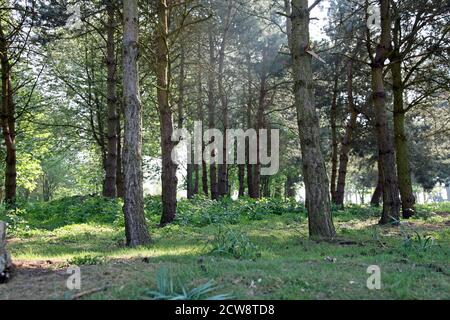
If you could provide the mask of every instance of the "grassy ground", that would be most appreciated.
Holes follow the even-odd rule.
[[[17,266],[14,276],[8,284],[0,285],[0,299],[70,299],[80,292],[66,289],[67,269],[70,264],[80,266],[82,278],[82,293],[102,287],[102,291],[84,295],[83,299],[138,299],[150,296],[148,290],[157,290],[165,270],[167,281],[173,281],[176,292],[196,288],[212,280],[216,289],[209,295],[229,294],[238,299],[450,299],[450,203],[420,207],[417,217],[397,227],[380,227],[376,224],[378,208],[351,207],[343,211],[334,210],[334,219],[339,237],[334,243],[319,243],[308,240],[306,214],[301,206],[280,201],[249,201],[215,203],[200,198],[193,203],[181,202],[178,223],[163,229],[156,228],[159,201],[150,198],[147,203],[147,212],[153,240],[153,245],[135,249],[124,248],[123,222],[120,216],[120,203],[112,203],[97,199],[66,200],[62,203],[29,205],[6,216],[11,225],[8,247]],[[369,290],[366,285],[369,265],[378,265],[381,270],[382,290]]]

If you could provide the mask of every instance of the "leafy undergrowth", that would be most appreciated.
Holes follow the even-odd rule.
[[[15,277],[9,284],[0,286],[0,299],[26,298],[53,299],[69,298],[79,291],[70,292],[66,287],[67,269],[70,264],[80,266],[82,276],[82,292],[97,288],[106,288],[83,298],[90,299],[175,299],[179,298],[198,299],[233,297],[239,299],[450,299],[450,203],[419,206],[416,217],[398,227],[381,227],[377,225],[379,208],[350,206],[344,210],[332,210],[338,234],[336,241],[319,243],[308,239],[306,211],[303,206],[294,202],[274,199],[255,200],[243,199],[236,201],[226,200],[219,202],[198,198],[191,201],[180,201],[177,222],[163,229],[155,227],[159,219],[160,201],[155,197],[146,198],[146,213],[153,241],[151,246],[131,249],[124,248],[124,235],[120,201],[112,201],[94,197],[76,197],[45,203],[26,204],[13,211],[4,212],[0,219],[6,219],[10,225],[9,248],[18,267]],[[368,276],[367,267],[377,264],[381,270],[382,290],[369,290],[366,285]]]

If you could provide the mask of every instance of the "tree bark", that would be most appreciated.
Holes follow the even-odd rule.
[[[117,157],[116,178],[116,183],[117,197],[122,198],[124,197],[124,180],[123,175],[122,154],[122,144],[121,139],[122,141],[121,128],[120,117],[121,111],[119,107],[118,109],[117,126],[118,130],[117,151]]]
[[[222,36],[222,40],[219,52],[218,71],[218,93],[220,98],[222,110],[223,132],[225,133],[228,128],[229,124],[228,116],[228,99],[226,95],[223,82],[224,74],[224,67],[225,53],[227,41],[228,34],[230,26],[232,10],[233,10],[233,2],[229,1],[228,9],[224,24],[224,28]],[[228,193],[228,189],[227,168],[228,168],[226,156],[228,151],[227,147],[226,134],[224,134],[223,153],[223,163],[218,165],[218,197],[225,197]]]
[[[309,227],[309,234],[311,238],[327,239],[335,237],[335,230],[331,215],[329,184],[326,172],[325,162],[320,147],[320,132],[318,116],[315,108],[311,60],[312,56],[306,52],[309,46],[310,41],[309,34],[309,26],[310,20],[307,0],[292,0],[292,13],[291,17],[292,25],[292,42],[291,53],[293,61],[294,89],[302,153],[303,171],[304,181],[305,181]]]
[[[401,29],[400,18],[398,17],[395,22],[394,35],[395,50],[393,51],[391,68],[393,85],[394,105],[394,139],[398,181],[402,207],[402,214],[403,218],[407,219],[414,215],[415,198],[413,192],[412,184],[409,161],[408,141],[405,129],[405,121],[406,111],[404,108],[404,85],[402,77],[402,57],[400,53],[400,44],[399,33]]]
[[[254,198],[261,198],[261,167],[259,155],[260,153],[260,129],[264,129],[264,115],[265,109],[267,102],[267,79],[268,73],[267,69],[268,59],[267,44],[265,44],[262,53],[262,58],[260,76],[260,88],[258,106],[256,117],[256,122],[257,142],[258,146],[257,148],[258,152],[257,157],[257,164],[254,165],[253,182],[253,192]]]
[[[124,46],[123,60],[124,59],[123,73],[124,107],[125,111],[124,115],[125,119],[124,138],[124,181],[125,188],[124,205],[125,225],[126,237],[128,246],[136,246],[150,243],[150,236],[148,232],[144,211],[143,186],[142,157],[142,109],[140,101],[139,89],[138,62],[139,42],[138,35],[139,31],[138,0],[129,0],[124,3],[123,13],[124,17],[123,46]]]
[[[215,129],[215,112],[214,89],[214,80],[215,58],[214,41],[212,32],[211,27],[208,31],[209,49],[209,59],[208,82],[208,121],[210,129]],[[210,166],[210,187],[212,201],[218,199],[218,182],[217,177],[216,164],[212,163]],[[213,137],[209,143],[213,143],[214,139]]]
[[[108,0],[106,3],[106,9],[108,17],[106,25],[107,40],[106,49],[107,81],[107,102],[108,112],[107,155],[105,163],[105,175],[104,196],[110,198],[115,198],[117,195],[117,189],[116,185],[117,173],[118,141],[117,112],[117,102],[116,79],[116,60],[115,35],[115,9],[113,0]]]
[[[330,115],[331,129],[332,150],[331,163],[332,161],[331,178],[330,187],[332,199],[335,204],[336,202],[336,188],[338,160],[338,140],[337,125],[336,121],[337,117],[337,104],[338,92],[339,76],[337,68],[337,63],[335,63],[335,75],[333,89],[333,95]]]
[[[16,159],[16,133],[15,110],[15,105],[13,99],[13,91],[11,81],[11,67],[9,59],[7,38],[1,20],[0,23],[0,48],[1,70],[1,79],[2,89],[1,93],[2,97],[1,101],[2,101],[1,115],[3,136],[6,148],[5,184],[5,201],[8,206],[14,206],[16,199],[17,180]]]
[[[6,223],[2,221],[0,221],[0,284],[7,283],[10,277],[10,272],[12,267],[12,263],[11,258],[9,254],[6,249]]]
[[[383,179],[383,210],[380,224],[387,224],[399,220],[400,201],[399,196],[398,182],[396,173],[394,147],[387,120],[386,97],[383,73],[385,62],[391,50],[391,30],[390,7],[389,0],[380,0],[381,4],[381,35],[379,44],[377,45],[375,57],[372,62],[372,89],[377,138],[379,155],[381,163],[381,168]]]
[[[173,130],[172,111],[169,101],[170,76],[169,73],[169,51],[167,39],[168,33],[168,13],[167,0],[158,0],[157,5],[158,27],[156,31],[156,46],[155,50],[156,56],[157,94],[160,118],[161,145],[162,157],[162,200],[163,210],[160,224],[162,226],[172,223],[176,217],[177,197],[176,199],[177,189],[177,179],[176,174],[177,166],[172,159],[172,151],[175,145],[172,139]]]
[[[383,190],[382,185],[383,179],[381,171],[381,166],[379,160],[378,163],[378,173],[377,184],[371,199],[371,205],[377,207],[379,207],[381,202],[381,199],[383,195]]]
[[[339,206],[344,206],[344,197],[346,181],[347,170],[349,159],[349,154],[351,147],[353,135],[356,125],[358,114],[354,104],[353,91],[353,61],[350,60],[348,64],[347,71],[347,86],[348,106],[348,110],[350,117],[347,123],[346,131],[344,136],[342,140],[342,144],[340,152],[339,161],[339,173],[338,177],[336,194],[334,203]]]
[[[298,178],[295,177],[291,175],[289,175],[286,177],[285,188],[285,197],[288,199],[295,198],[296,195],[295,184],[296,183],[298,182]]]
[[[250,59],[252,58],[248,54],[246,58],[247,60],[247,82],[248,80],[247,87],[247,129],[252,129],[252,91],[251,74],[250,63],[251,63]],[[249,144],[246,144],[246,150],[247,172],[247,178],[248,196],[251,198],[256,198],[254,184],[254,178],[253,171],[254,165],[250,163],[250,151]]]

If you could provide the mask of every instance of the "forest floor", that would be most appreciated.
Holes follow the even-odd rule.
[[[50,224],[43,221],[29,222],[43,213],[16,212],[8,217],[13,226],[8,239],[8,247],[16,266],[10,283],[0,285],[0,299],[138,299],[155,297],[149,291],[164,291],[162,277],[168,277],[167,281],[173,281],[176,292],[198,288],[212,280],[215,288],[210,294],[227,294],[236,299],[450,299],[450,203],[420,207],[416,217],[398,226],[381,227],[377,225],[377,209],[366,207],[351,207],[345,210],[334,210],[334,220],[339,238],[333,242],[317,242],[309,240],[307,234],[307,220],[304,212],[284,206],[274,207],[273,203],[263,203],[259,207],[227,204],[217,209],[225,212],[215,220],[210,216],[204,217],[205,210],[212,210],[213,203],[202,204],[201,199],[194,208],[181,203],[179,223],[163,228],[156,228],[157,214],[148,214],[153,243],[146,247],[130,249],[124,247],[124,234],[122,221],[105,222],[91,221],[88,217],[81,222],[53,219]],[[81,271],[81,290],[70,291],[66,285],[69,265],[78,265]],[[368,268],[371,264],[379,266],[381,273],[381,290],[367,289]],[[270,208],[270,214],[264,214],[265,207]],[[228,215],[236,215],[230,220]]]

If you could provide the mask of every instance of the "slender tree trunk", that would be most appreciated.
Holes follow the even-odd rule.
[[[215,58],[214,41],[212,31],[211,29],[208,30],[209,50],[209,59],[208,82],[208,120],[210,129],[215,129],[215,112],[214,89],[214,80]],[[210,164],[210,182],[211,198],[214,200],[218,199],[218,182],[217,177],[216,164]],[[208,142],[213,144],[214,139]]]
[[[115,32],[115,10],[113,0],[108,0],[106,4],[106,8],[108,16],[108,20],[106,25],[107,39],[106,57],[107,73],[107,95],[108,117],[107,156],[105,164],[105,177],[104,196],[110,198],[115,198],[117,195],[116,183],[118,147],[117,108],[116,75],[116,64]]]
[[[311,55],[306,52],[310,42],[309,33],[309,26],[310,20],[307,0],[292,0],[292,13],[291,17],[292,25],[292,43],[291,52],[293,61],[294,89],[302,153],[303,171],[304,181],[305,181],[309,227],[309,233],[311,238],[321,238],[328,239],[335,237],[335,230],[331,215],[329,183],[326,172],[325,162],[320,147],[320,132],[318,116],[315,108],[311,59]]]
[[[247,129],[252,129],[252,89],[251,82],[250,55],[247,55],[247,75],[248,79],[247,90]],[[254,165],[250,163],[250,150],[249,145],[250,144],[246,143],[246,150],[247,172],[247,178],[248,196],[251,198],[256,198],[254,187],[254,178],[253,171]]]
[[[389,0],[381,0],[381,25],[382,29],[380,42],[377,47],[375,57],[372,63],[372,89],[377,138],[378,142],[378,148],[381,164],[383,179],[383,213],[379,224],[387,224],[400,219],[399,215],[400,203],[397,177],[396,173],[394,147],[387,120],[386,95],[384,84],[383,70],[385,62],[389,54],[391,46],[391,30],[390,7]]]
[[[121,112],[120,108],[118,108],[117,127],[118,129],[117,152],[116,183],[117,197],[122,198],[124,197],[124,180],[123,175],[122,154],[122,144],[121,139],[122,141],[121,129],[120,116]]]
[[[224,67],[225,53],[227,41],[228,33],[230,25],[233,6],[233,1],[229,1],[228,9],[224,24],[225,27],[223,32],[221,46],[219,51],[218,72],[218,93],[220,98],[222,110],[223,132],[225,133],[228,128],[229,124],[228,115],[228,99],[225,91],[223,82],[224,74]],[[223,153],[223,163],[218,165],[218,197],[225,197],[228,193],[228,187],[227,170],[228,166],[226,161],[228,149],[227,148],[226,134],[224,134]]]
[[[13,91],[11,85],[11,68],[9,60],[7,40],[5,34],[2,23],[0,20],[0,48],[1,70],[2,98],[1,119],[3,136],[6,148],[5,184],[5,201],[8,206],[14,206],[16,198],[17,179],[16,160],[16,138],[15,107],[13,99]]]
[[[198,119],[202,124],[202,163],[201,167],[202,175],[201,173],[202,179],[202,190],[205,195],[208,196],[208,178],[207,165],[204,160],[203,153],[205,149],[205,144],[203,140],[204,126],[203,124],[205,119],[204,118],[203,96],[202,77],[202,70],[203,66],[201,65],[202,57],[202,38],[200,34],[198,38],[197,49],[197,62],[199,63],[197,67],[197,113]],[[199,177],[197,177],[197,174],[200,169],[197,165],[196,174],[196,184],[198,189]]]
[[[139,41],[138,36],[139,31],[138,0],[129,0],[124,3],[123,13],[124,17],[123,46],[124,46],[123,60],[124,58],[123,66],[124,114],[125,119],[124,142],[124,183],[125,189],[124,204],[125,226],[127,245],[132,246],[144,245],[150,242],[150,236],[148,232],[144,211],[143,186],[142,157],[142,109],[140,101],[139,89],[138,62]]]
[[[337,104],[338,92],[339,76],[337,68],[337,63],[335,63],[335,74],[333,90],[333,95],[330,115],[331,129],[332,151],[331,162],[332,160],[331,179],[330,185],[332,199],[336,204],[336,188],[338,160],[338,143],[337,122],[336,124],[337,118]]]
[[[393,83],[394,107],[394,137],[396,156],[397,171],[399,187],[401,198],[403,218],[407,219],[411,217],[414,213],[415,198],[413,192],[409,163],[409,156],[407,136],[405,130],[405,115],[403,95],[404,95],[404,87],[402,77],[402,60],[398,48],[394,53],[391,68]]]
[[[350,114],[350,117],[348,121],[345,134],[343,138],[342,143],[339,160],[339,171],[336,194],[335,195],[335,204],[342,206],[344,205],[344,197],[346,181],[347,170],[349,159],[349,154],[351,147],[353,135],[356,125],[358,114],[354,104],[353,91],[353,61],[350,60],[348,64],[347,73],[347,86],[348,106],[348,110]]]
[[[176,213],[177,201],[176,197],[177,191],[177,179],[176,174],[177,166],[172,159],[172,151],[174,147],[174,143],[172,139],[173,130],[172,111],[169,101],[170,76],[169,73],[169,51],[167,39],[168,33],[168,13],[167,0],[157,0],[157,6],[158,26],[156,32],[156,46],[155,50],[156,56],[157,94],[160,118],[161,147],[162,155],[162,202],[163,210],[160,225],[164,226],[173,222],[176,217]]]
[[[254,167],[253,182],[254,183],[253,190],[254,194],[254,198],[261,198],[261,167],[259,155],[260,153],[259,151],[261,147],[260,144],[260,129],[264,129],[264,114],[267,101],[267,66],[268,62],[267,51],[267,43],[263,49],[262,53],[262,57],[260,77],[260,89],[258,106],[256,118],[256,124],[257,140],[258,148],[257,163]]]

